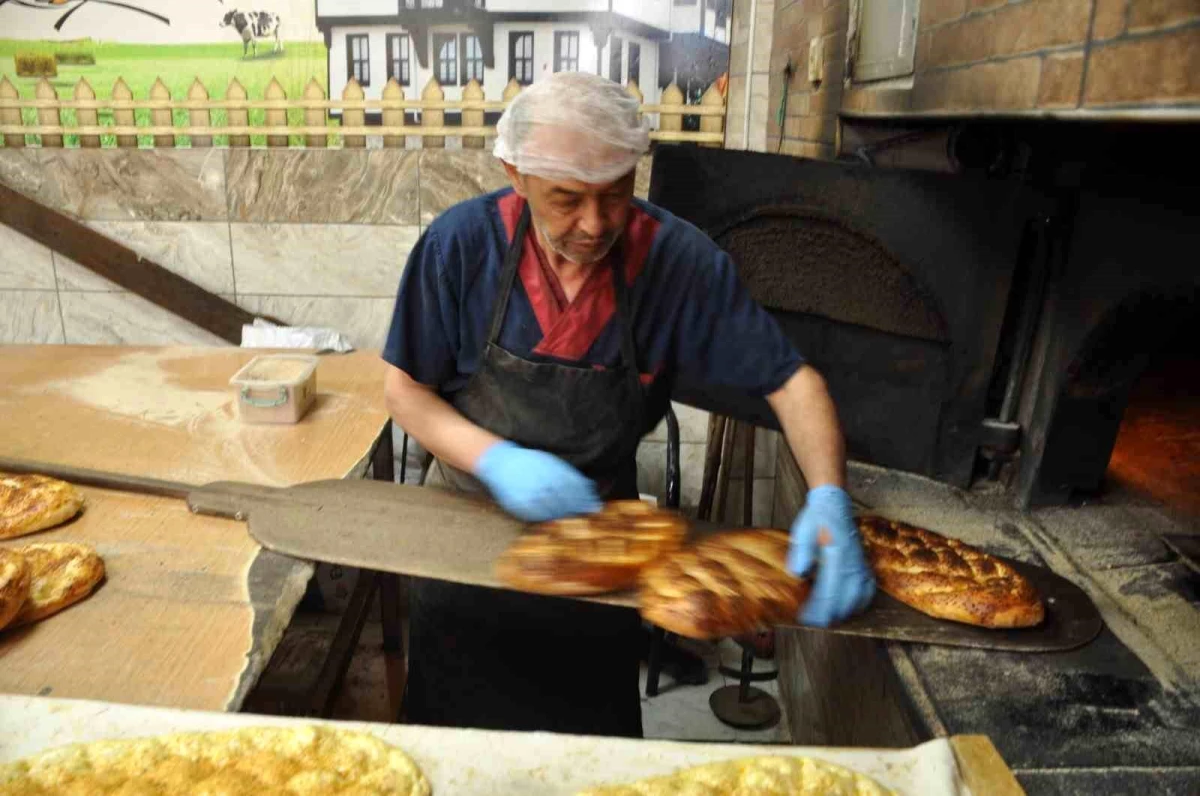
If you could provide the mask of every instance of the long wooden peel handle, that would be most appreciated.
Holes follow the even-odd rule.
[[[83,468],[59,464],[5,457],[0,457],[0,471],[17,474],[36,474],[57,478],[74,484],[183,499],[197,487],[186,483]]]
[[[271,501],[288,500],[284,489],[238,482],[213,482],[190,490],[186,496],[189,509],[195,513],[243,520],[247,519],[253,506],[262,506]]]

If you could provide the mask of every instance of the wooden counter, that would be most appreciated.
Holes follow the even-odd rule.
[[[245,425],[239,420],[229,377],[261,351],[233,348],[145,348],[110,346],[5,346],[0,349],[0,449],[8,456],[199,484],[220,480],[237,480],[277,487],[310,480],[344,477],[361,465],[387,419],[381,392],[385,365],[376,354],[365,352],[323,356],[317,372],[316,406],[295,426]]]
[[[107,580],[90,599],[30,628],[0,634],[0,692],[48,695],[211,710],[236,710],[269,659],[310,579],[313,565],[262,550],[248,535],[243,523],[194,515],[179,500],[86,488],[86,510],[74,521],[51,531],[2,543],[11,548],[30,541],[78,541],[93,545],[106,560]],[[2,455],[195,483],[221,479],[280,485],[359,474],[387,418],[382,403],[383,363],[372,353],[324,356],[317,371],[318,405],[295,426],[250,426],[239,423],[228,378],[258,352],[252,350],[50,346],[0,347],[0,451]]]

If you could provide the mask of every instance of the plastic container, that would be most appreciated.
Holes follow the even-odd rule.
[[[230,380],[230,384],[236,388],[239,416],[245,423],[294,424],[302,418],[314,402],[316,394],[316,370],[319,360],[316,356],[285,354],[258,355],[240,369]]]

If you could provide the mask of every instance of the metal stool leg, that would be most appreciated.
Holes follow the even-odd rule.
[[[773,679],[778,673],[774,672],[756,674],[752,671],[754,654],[750,647],[744,647],[739,684],[718,688],[710,697],[710,707],[719,720],[728,725],[742,729],[765,729],[775,726],[781,718],[781,711],[776,699],[761,689],[751,686],[750,682]]]

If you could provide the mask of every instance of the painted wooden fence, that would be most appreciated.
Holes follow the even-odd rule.
[[[447,138],[460,138],[463,148],[483,149],[486,138],[495,136],[495,128],[485,124],[485,112],[501,112],[522,87],[511,80],[499,100],[487,100],[479,83],[473,80],[464,87],[461,100],[446,100],[442,87],[432,78],[417,99],[406,98],[402,87],[393,79],[383,88],[381,99],[366,99],[363,88],[353,79],[345,86],[339,99],[329,99],[315,77],[306,85],[300,97],[288,97],[282,85],[273,78],[259,99],[251,99],[235,77],[225,89],[223,98],[214,98],[198,78],[183,96],[174,97],[160,78],[150,88],[145,99],[135,99],[124,79],[117,79],[109,99],[99,99],[88,81],[81,77],[70,98],[63,98],[45,77],[36,84],[33,98],[21,98],[16,87],[6,76],[0,77],[0,133],[6,147],[63,147],[77,141],[82,148],[211,147],[287,146],[364,148],[368,137],[381,137],[383,147],[402,148],[414,144],[426,148],[445,148]],[[703,95],[698,104],[686,105],[684,94],[675,84],[665,88],[658,105],[641,104],[641,112],[658,116],[651,140],[666,142],[688,142],[717,148],[724,142],[725,96],[716,82]],[[699,117],[699,130],[683,130],[684,116]],[[446,125],[446,111],[459,111],[462,125]],[[631,83],[626,90],[641,102],[643,94]],[[379,124],[368,124],[367,112],[378,118]],[[332,111],[340,112],[340,120],[329,118]]]

